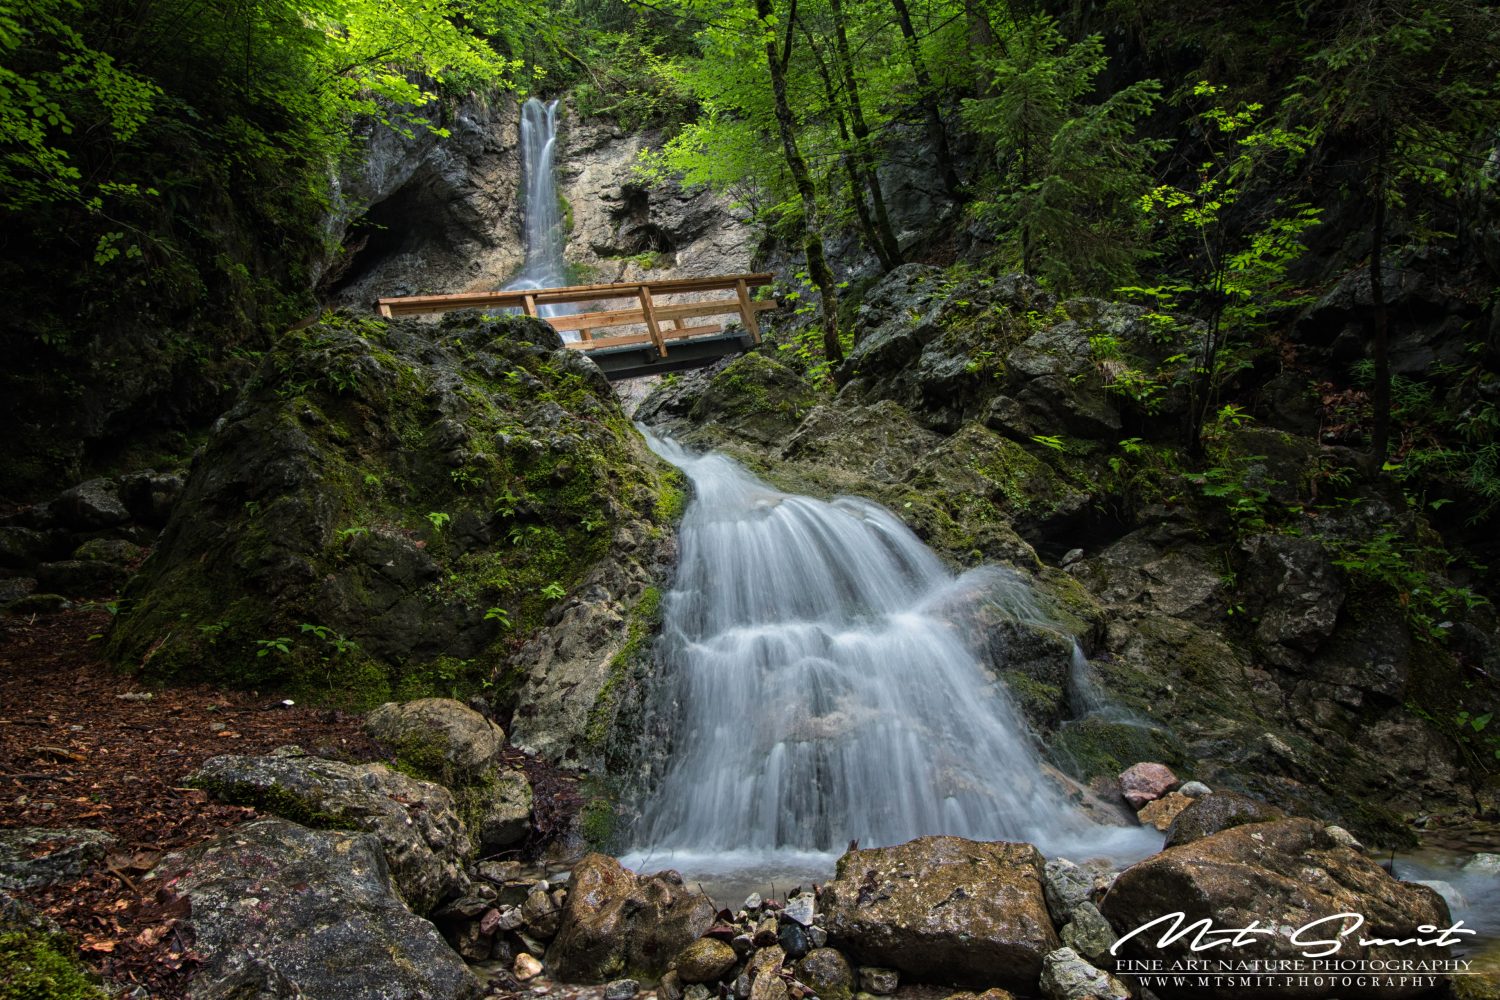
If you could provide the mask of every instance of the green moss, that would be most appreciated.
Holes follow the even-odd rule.
[[[618,830],[618,814],[612,797],[600,794],[589,798],[581,809],[578,820],[578,833],[590,850],[608,853],[614,848]]]
[[[0,1000],[107,1000],[108,994],[96,983],[73,956],[73,949],[65,937],[29,931],[12,930],[0,932],[0,981]]]
[[[661,625],[661,591],[654,587],[647,587],[630,612],[626,641],[610,661],[606,679],[589,713],[584,735],[586,747],[593,753],[603,753],[610,736],[618,706],[620,689],[628,680],[631,673],[643,660]]]
[[[1048,754],[1057,765],[1083,782],[1099,776],[1112,777],[1139,761],[1158,761],[1178,769],[1188,761],[1188,755],[1178,739],[1166,730],[1094,718],[1088,718],[1065,723],[1054,735],[1048,747]]]
[[[1027,719],[1041,728],[1048,729],[1060,718],[1066,694],[1061,687],[1046,683],[1017,670],[1005,670],[1001,675],[1009,692]]]
[[[341,813],[332,813],[316,809],[284,787],[273,785],[263,787],[246,783],[199,780],[192,785],[207,792],[215,799],[231,804],[250,807],[267,814],[277,816],[311,828],[333,830],[351,830],[357,828],[349,817]]]

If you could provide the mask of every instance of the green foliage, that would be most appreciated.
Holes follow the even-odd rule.
[[[1005,35],[997,52],[975,56],[994,96],[965,100],[964,119],[995,153],[997,174],[970,208],[982,220],[996,226],[1024,272],[1041,275],[1065,289],[1103,290],[1130,280],[1146,251],[1133,205],[1150,186],[1148,174],[1152,154],[1163,144],[1136,137],[1136,124],[1150,113],[1161,90],[1156,80],[1138,81],[1095,101],[1096,79],[1108,65],[1101,36],[1095,34],[1070,45],[1053,18],[1039,13],[1023,19]]]
[[[1393,526],[1387,526],[1369,537],[1360,539],[1324,538],[1324,542],[1334,554],[1334,563],[1358,582],[1393,593],[1405,613],[1414,635],[1432,642],[1445,641],[1455,615],[1489,603],[1487,599],[1468,588],[1450,585],[1440,574],[1453,561],[1453,557],[1436,545],[1415,541]]]

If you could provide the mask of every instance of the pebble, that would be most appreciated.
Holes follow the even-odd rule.
[[[881,996],[894,994],[899,986],[899,973],[894,970],[876,967],[863,966],[858,969],[858,977],[860,988],[865,992]]]
[[[826,947],[828,942],[828,935],[827,931],[820,927],[814,926],[808,929],[809,938],[814,948],[817,949]]]
[[[1199,781],[1189,781],[1182,785],[1178,790],[1181,794],[1190,798],[1196,798],[1212,794],[1212,789],[1205,784]]]
[[[541,974],[543,968],[541,962],[531,955],[526,953],[517,956],[513,966],[513,973],[519,981],[526,982]]]
[[[759,910],[763,902],[761,895],[758,893],[753,893],[747,897],[743,904],[743,909],[750,912]]]
[[[638,982],[632,979],[621,979],[609,983],[604,987],[603,1000],[630,1000],[638,994],[640,988]]]
[[[1347,830],[1339,826],[1331,825],[1325,827],[1325,833],[1337,844],[1360,852],[1364,852],[1364,846]]]
[[[789,923],[781,927],[779,935],[779,944],[789,959],[795,960],[805,956],[810,949],[808,937],[802,926],[796,923]]]

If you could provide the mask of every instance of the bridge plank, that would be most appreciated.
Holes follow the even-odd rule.
[[[622,335],[604,338],[596,338],[590,341],[567,342],[564,346],[570,349],[584,351],[592,351],[611,347],[654,344],[649,333]],[[676,330],[664,335],[664,339],[669,342],[677,342],[700,336],[722,333],[722,327],[715,325],[705,325]]]
[[[652,299],[652,291],[650,287],[643,284],[638,288],[638,296],[645,319],[646,326],[659,355],[664,358],[668,355],[667,347],[658,323]]]
[[[584,301],[634,297],[638,283],[625,282],[569,286],[554,289],[471,292],[380,298],[375,303],[383,316],[387,309],[398,315],[466,308],[523,306],[525,296],[532,295],[538,304],[559,304]],[[690,278],[662,279],[648,282],[656,294],[734,290],[741,279],[750,287],[759,287],[771,284],[775,276],[769,273],[754,273]]]
[[[638,308],[583,313],[545,318],[558,331],[591,329],[605,326],[645,324],[644,313]],[[673,320],[740,313],[741,305],[735,299],[718,299],[704,302],[672,304],[655,303],[655,314],[659,320]],[[755,313],[779,307],[773,300],[750,302],[750,307]]]

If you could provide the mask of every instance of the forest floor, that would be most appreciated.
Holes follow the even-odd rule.
[[[106,831],[118,839],[103,863],[73,881],[14,894],[54,920],[78,942],[88,964],[116,985],[141,984],[155,997],[178,997],[197,960],[177,923],[181,916],[145,893],[140,880],[166,852],[187,848],[256,815],[255,810],[211,802],[203,791],[182,787],[182,779],[208,758],[225,753],[257,754],[292,742],[318,755],[346,760],[370,760],[384,757],[380,746],[363,735],[360,715],[284,703],[268,693],[226,692],[203,686],[157,688],[117,673],[102,660],[96,636],[108,629],[109,613],[101,610],[76,610],[55,615],[2,620],[0,630],[0,827],[82,827]]]

